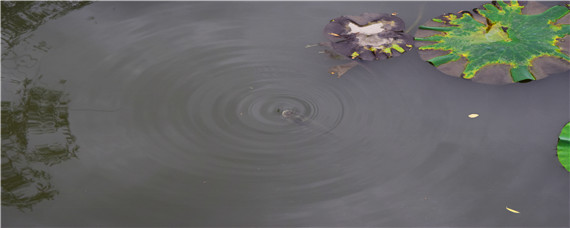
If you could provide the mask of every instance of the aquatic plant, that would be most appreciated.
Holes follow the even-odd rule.
[[[568,122],[562,129],[558,140],[557,151],[557,155],[560,163],[563,165],[566,170],[570,172],[570,122]]]
[[[474,14],[468,11],[446,14],[432,19],[419,27],[415,37],[421,57],[446,74],[485,83],[500,84],[519,82],[527,82],[545,77],[549,74],[561,72],[570,69],[570,58],[568,54],[569,42],[564,37],[570,34],[570,19],[568,6],[558,5],[548,8],[538,3],[531,2],[526,5],[517,1],[505,2],[500,0],[473,10]]]
[[[332,47],[332,51],[328,51],[331,56],[341,58],[356,60],[363,60],[367,61],[382,60],[398,56],[412,49],[414,40],[412,36],[404,33],[405,25],[402,19],[396,16],[396,13],[388,14],[364,13],[358,16],[341,16],[333,19],[324,27],[324,33],[329,42],[319,43],[320,46]],[[329,73],[340,76],[353,67],[357,65],[354,61],[346,64],[335,66],[330,68]]]
[[[329,24],[326,25],[324,29],[325,36],[331,41],[330,44],[334,51],[340,54],[351,58],[371,61],[374,60],[381,60],[401,55],[403,53],[412,49],[413,39],[411,36],[403,32],[405,27],[403,20],[393,14],[385,14],[365,13],[358,16],[343,16],[332,19]]]

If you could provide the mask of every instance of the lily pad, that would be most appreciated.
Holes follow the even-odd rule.
[[[520,82],[526,82],[543,78],[549,74],[562,72],[570,69],[570,59],[568,51],[570,44],[568,37],[570,33],[570,16],[568,6],[558,5],[548,8],[536,2],[522,3],[515,1],[505,2],[500,0],[475,9],[472,13],[468,11],[447,14],[434,18],[418,28],[415,38],[421,58],[427,61],[446,74],[479,82],[493,84],[502,84]]]
[[[332,19],[329,24],[326,25],[324,29],[325,36],[330,40],[329,44],[335,52],[351,59],[368,60],[366,61],[381,60],[398,56],[412,49],[414,39],[409,35],[404,33],[405,25],[403,20],[393,14],[364,13],[358,16],[343,16]]]
[[[560,162],[564,167],[566,170],[570,172],[570,122],[563,127],[558,140],[557,151],[558,158]]]

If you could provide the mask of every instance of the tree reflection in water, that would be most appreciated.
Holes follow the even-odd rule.
[[[35,204],[47,199],[53,199],[58,192],[50,182],[51,176],[45,170],[49,167],[77,156],[78,147],[75,143],[75,138],[70,131],[66,96],[63,92],[32,85],[27,80],[21,91],[22,100],[15,102],[2,101],[2,133],[2,205],[9,206],[15,206],[20,209],[30,209]]]
[[[78,150],[74,137],[71,133],[68,118],[67,95],[61,90],[54,89],[50,86],[38,86],[42,74],[35,69],[36,60],[41,59],[34,54],[47,52],[46,42],[41,41],[36,44],[29,39],[37,28],[48,21],[56,19],[70,12],[82,8],[92,2],[69,2],[1,1],[2,48],[2,74],[1,131],[2,146],[1,155],[1,194],[3,206],[13,206],[21,210],[32,209],[32,206],[42,201],[54,199],[58,192],[51,181],[51,176],[48,171],[49,167],[75,157]]]
[[[19,44],[30,36],[29,32],[35,30],[41,25],[50,20],[56,19],[74,10],[79,9],[92,3],[89,1],[10,1],[2,1],[1,4],[2,47],[3,49],[2,56],[5,56],[9,54],[12,48]]]

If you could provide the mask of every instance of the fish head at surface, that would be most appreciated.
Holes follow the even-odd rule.
[[[278,108],[276,111],[281,114],[281,117],[286,120],[290,120],[296,123],[301,123],[305,121],[307,119],[295,108]]]
[[[298,111],[294,108],[288,107],[279,107],[281,108],[277,108],[276,112],[281,114],[282,117],[286,119],[291,118],[296,115],[298,115]]]
[[[295,111],[291,109],[286,109],[281,112],[282,117],[286,118],[290,118],[294,116],[295,115]]]

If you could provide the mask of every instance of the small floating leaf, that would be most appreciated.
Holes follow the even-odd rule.
[[[469,114],[468,117],[471,118],[476,118],[480,115],[479,114],[473,113],[474,114]]]
[[[558,141],[557,150],[557,154],[559,161],[565,169],[569,172],[570,172],[570,122],[569,122],[562,128]]]
[[[358,63],[354,61],[348,62],[350,63],[334,66],[329,69],[329,72],[331,75],[335,75],[336,74],[339,79],[344,73],[353,68],[354,66],[358,65]]]
[[[358,52],[353,52],[351,55],[352,59],[354,59],[360,55]]]
[[[512,209],[508,207],[506,207],[507,210],[513,213],[519,214],[520,212],[516,210]]]

